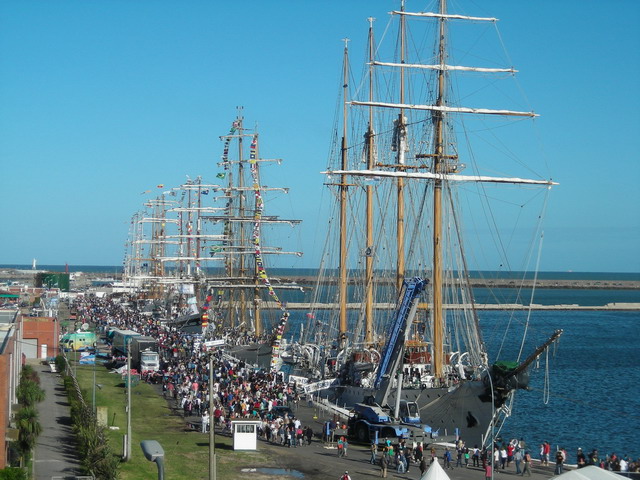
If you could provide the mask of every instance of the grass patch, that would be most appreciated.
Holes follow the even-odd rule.
[[[157,471],[155,464],[146,460],[140,447],[141,440],[157,440],[162,446],[165,453],[165,478],[181,480],[207,479],[209,470],[209,435],[188,430],[187,426],[182,417],[173,413],[162,396],[157,393],[153,386],[142,382],[132,388],[132,460],[121,464],[121,480],[133,480],[143,478],[151,478]],[[95,370],[96,383],[102,387],[96,389],[96,406],[108,408],[108,425],[118,427],[120,430],[109,430],[109,440],[114,452],[121,456],[123,449],[123,437],[127,429],[125,382],[119,374],[111,373],[102,366],[96,365]],[[238,478],[239,468],[244,465],[262,465],[271,463],[268,452],[237,452],[232,450],[232,438],[216,434],[217,473],[219,478]],[[73,367],[87,404],[92,403],[94,365],[78,365]],[[75,365],[71,354],[71,364]]]

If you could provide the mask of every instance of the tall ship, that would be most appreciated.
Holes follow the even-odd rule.
[[[432,11],[409,12],[402,1],[399,9],[391,12],[380,43],[374,37],[375,19],[370,17],[363,78],[354,81],[347,40],[344,46],[340,111],[334,128],[336,140],[326,172],[326,183],[335,200],[314,299],[302,340],[291,348],[293,357],[315,368],[303,376],[317,380],[306,383],[306,392],[347,409],[363,402],[397,410],[399,405],[413,405],[423,424],[439,435],[457,435],[472,444],[488,443],[490,429],[497,429],[510,414],[515,391],[528,387],[528,368],[562,333],[550,331],[548,339],[525,357],[528,312],[509,312],[511,327],[502,331],[506,341],[521,342],[511,361],[490,363],[470,278],[469,265],[494,264],[501,273],[518,269],[531,273],[537,266],[543,235],[541,223],[553,181],[545,177],[529,178],[536,171],[517,156],[523,125],[538,116],[529,109],[508,109],[500,103],[513,97],[499,95],[498,83],[514,78],[516,71],[511,65],[461,63],[485,58],[472,49],[485,44],[484,36],[495,32],[496,19],[448,12],[446,0],[440,0]],[[528,242],[521,241],[521,226],[531,219]],[[472,40],[467,28],[481,29],[480,40]],[[499,108],[485,108],[480,93]],[[523,254],[524,262],[513,264],[513,254]],[[516,166],[516,177],[503,174]],[[473,142],[480,142],[479,150],[472,149]]]
[[[199,176],[174,187],[158,185],[162,193],[144,203],[145,209],[133,215],[125,259],[124,282],[146,299],[166,322],[167,326],[183,333],[203,335],[206,340],[224,338],[230,352],[240,358],[269,367],[272,357],[278,357],[279,343],[278,330],[284,330],[289,316],[284,302],[279,299],[282,291],[301,288],[294,282],[271,275],[272,258],[282,255],[302,256],[302,252],[285,250],[268,242],[273,228],[297,226],[301,220],[283,219],[265,209],[266,199],[288,194],[289,188],[264,185],[262,176],[265,166],[279,166],[283,160],[261,157],[258,131],[246,128],[241,108],[227,134],[220,136],[222,154],[206,181]],[[266,332],[263,322],[270,327]]]

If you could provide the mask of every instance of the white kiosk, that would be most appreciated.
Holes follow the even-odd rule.
[[[233,450],[257,450],[257,436],[258,428],[261,424],[261,421],[249,420],[232,420]]]

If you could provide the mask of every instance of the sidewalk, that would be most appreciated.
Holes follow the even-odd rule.
[[[78,458],[76,453],[75,440],[71,426],[70,409],[65,391],[59,374],[51,372],[48,366],[32,363],[34,369],[38,372],[40,379],[40,385],[46,393],[45,400],[38,405],[39,421],[43,429],[42,433],[38,438],[35,450],[34,463],[35,480],[49,480],[53,477],[72,477],[82,475]]]

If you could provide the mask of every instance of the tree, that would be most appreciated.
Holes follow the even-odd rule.
[[[33,382],[39,385],[40,381],[38,373],[35,370],[31,365],[24,365],[21,372],[21,380],[25,380],[25,379]]]
[[[18,437],[18,446],[24,458],[35,446],[37,438],[42,432],[42,427],[38,420],[38,413],[36,407],[29,406],[19,410],[16,415],[16,421],[19,432]]]
[[[37,403],[43,401],[45,397],[45,391],[36,383],[23,377],[16,392],[18,402],[25,407],[33,407]]]

